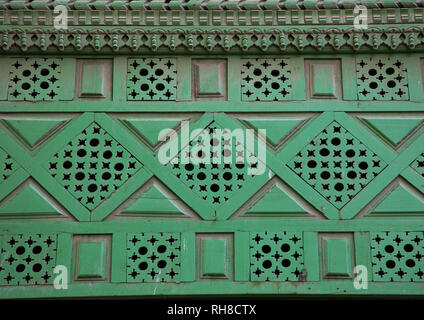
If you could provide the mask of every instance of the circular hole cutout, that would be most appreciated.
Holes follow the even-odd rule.
[[[197,174],[197,178],[200,180],[204,180],[206,177],[205,173],[201,172]]]
[[[36,264],[34,264],[32,268],[34,272],[40,272],[42,268],[42,265],[38,263]]]
[[[145,255],[148,251],[147,247],[143,247],[145,246],[141,247],[140,247],[138,251],[140,255]]]
[[[375,69],[370,69],[368,72],[369,75],[371,76],[375,76],[377,74],[377,70]]]
[[[378,86],[377,82],[371,82],[369,85],[370,88],[372,89],[376,89]]]
[[[394,68],[390,67],[386,69],[386,74],[390,75],[394,74],[395,71]]]
[[[290,245],[286,243],[281,246],[281,251],[286,252],[288,252],[290,249]]]
[[[223,178],[227,181],[231,180],[232,178],[232,174],[230,172],[226,172],[223,174]]]
[[[273,82],[271,85],[272,89],[277,90],[281,87],[280,86],[277,82]]]
[[[396,265],[394,261],[392,260],[390,260],[386,262],[386,267],[390,269],[393,269]]]
[[[118,171],[122,171],[124,167],[125,166],[121,163],[116,163],[114,167],[114,169]]]
[[[139,75],[144,77],[148,75],[148,70],[144,68],[140,70]]]
[[[44,68],[42,69],[41,69],[40,73],[42,76],[46,76],[49,75],[50,71],[48,69]]]
[[[29,77],[31,74],[30,70],[24,70],[22,73],[23,76],[25,77]]]
[[[66,161],[63,163],[63,167],[66,169],[70,169],[72,166],[72,162],[68,161]]]
[[[190,163],[185,165],[185,169],[188,171],[192,171],[194,169],[194,165]]]
[[[342,191],[344,189],[344,185],[341,183],[336,183],[334,187],[335,190],[338,191]]]
[[[414,247],[410,244],[406,244],[404,247],[404,250],[407,252],[412,252]]]
[[[363,161],[364,162],[360,162],[359,165],[358,165],[361,170],[366,170],[368,167],[368,163]]]
[[[237,163],[235,164],[236,168],[241,169],[243,169],[245,165],[243,164],[245,163]]]
[[[275,69],[271,71],[271,75],[274,77],[278,77],[280,73],[278,70]]]
[[[160,253],[164,253],[166,250],[166,246],[164,245],[160,245],[159,247],[158,245],[157,251]]]
[[[95,147],[99,145],[99,140],[95,138],[94,138],[90,140],[90,146]]]
[[[262,265],[263,267],[263,268],[267,269],[271,268],[272,264],[270,260],[265,260]]]
[[[104,150],[103,156],[105,159],[109,159],[111,158],[113,154],[110,150],[106,150],[105,152]]]
[[[158,268],[162,269],[166,267],[167,264],[165,260],[159,260],[157,264]]]
[[[310,160],[309,162],[308,160],[307,166],[310,168],[315,168],[317,166],[317,162],[314,160]]]
[[[210,190],[213,192],[218,192],[220,188],[219,187],[217,184],[213,184],[210,186]]]
[[[159,83],[156,85],[156,89],[159,91],[163,91],[165,89],[165,85],[161,83]]]
[[[32,251],[33,251],[33,254],[38,254],[42,251],[42,247],[40,246],[35,246]]]
[[[394,247],[392,245],[389,245],[385,246],[385,251],[388,253],[393,253],[394,251]]]
[[[16,249],[16,253],[19,255],[23,255],[21,254],[25,253],[25,247],[21,246],[20,246]]]
[[[350,158],[354,157],[356,153],[355,152],[353,149],[348,149],[346,152],[346,156]]]
[[[408,259],[406,262],[406,266],[410,267],[411,268],[415,266],[415,261],[412,259]]]
[[[102,179],[105,180],[109,180],[111,178],[111,174],[108,172],[104,172],[102,175]]]
[[[146,91],[149,90],[149,85],[147,84],[142,84],[140,87],[140,88],[142,91]]]
[[[219,144],[219,140],[215,138],[214,138],[210,140],[210,144],[213,146],[217,146]]]
[[[44,89],[48,89],[49,87],[49,83],[45,81],[44,81],[40,83],[40,88]]]
[[[87,153],[85,149],[79,149],[77,152],[77,156],[82,157],[86,156]]]
[[[228,157],[231,156],[232,153],[230,149],[224,149],[223,151],[223,155],[224,157]]]
[[[282,262],[282,266],[286,268],[290,266],[291,264],[290,260],[288,259],[283,259]]]
[[[142,271],[147,269],[148,265],[146,262],[141,262],[138,267],[141,271],[142,269]]]
[[[98,187],[97,186],[96,184],[90,184],[87,188],[89,192],[93,193],[94,192],[96,191]]]
[[[260,76],[262,73],[263,72],[259,69],[255,69],[253,73],[255,76]]]
[[[155,75],[158,76],[162,76],[164,73],[165,72],[161,69],[156,69],[155,71]]]
[[[351,179],[355,179],[357,177],[357,173],[353,171],[349,171],[347,174],[347,177]]]
[[[321,178],[326,180],[330,178],[330,173],[327,171],[323,171],[323,173],[322,171],[320,175],[321,177]]]
[[[396,82],[392,80],[391,80],[387,82],[387,86],[390,88],[394,88],[396,86]]]
[[[85,178],[85,174],[82,172],[77,172],[75,175],[75,179],[80,181],[84,179]]]
[[[25,265],[23,264],[18,264],[20,265],[17,265],[16,270],[18,273],[19,271],[19,273],[24,271],[25,269]]]
[[[266,245],[262,246],[262,251],[266,254],[270,252],[271,251],[271,247],[269,245]]]
[[[325,156],[324,157],[329,155],[330,153],[330,151],[326,148],[321,148],[319,152],[321,156]]]
[[[258,81],[257,80],[254,84],[254,87],[258,89],[262,87],[262,83]]]
[[[30,89],[31,85],[29,83],[25,82],[26,83],[23,83],[21,87],[22,87],[23,90],[27,90]]]
[[[341,141],[340,139],[336,137],[337,138],[333,138],[331,141],[332,144],[336,146],[339,145],[340,145]]]

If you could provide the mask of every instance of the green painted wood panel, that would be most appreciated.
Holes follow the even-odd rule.
[[[313,80],[314,78],[313,89],[313,94],[316,95],[327,95],[331,96],[332,94],[334,97],[335,93],[334,86],[330,80],[331,78],[332,80],[332,70],[330,69],[326,66],[313,66],[312,74]]]
[[[104,250],[105,250],[103,242],[79,242],[78,265],[76,273],[77,278],[104,278]]]
[[[128,54],[97,57],[92,55],[52,55],[46,60],[34,54],[1,57],[0,64],[12,69],[0,104],[0,236],[0,298],[33,297],[232,295],[423,295],[424,169],[424,117],[421,54],[301,54],[232,54],[224,53],[206,55]],[[54,96],[36,80],[43,98],[22,87],[22,80],[12,80],[28,69],[32,74],[44,68],[55,75],[51,63],[60,64],[60,73],[52,81],[58,89]],[[54,266],[66,266],[69,289],[54,289]],[[42,242],[52,266],[28,242],[28,239],[57,239],[53,250]],[[365,266],[369,289],[355,289],[355,266]],[[30,253],[31,270],[20,267],[23,258],[21,246]],[[266,137],[257,134],[266,129]]]
[[[226,241],[223,239],[211,239],[209,240],[203,240],[203,274],[206,275],[225,275],[227,266],[226,263]]]
[[[351,278],[352,276],[353,265],[352,252],[352,245],[351,241],[347,238],[323,238],[323,244],[322,242],[324,258],[325,259],[323,262],[325,268],[324,277],[344,277]]]

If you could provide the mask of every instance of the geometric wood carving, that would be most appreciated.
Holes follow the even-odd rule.
[[[111,99],[112,87],[112,60],[106,59],[78,59],[76,68],[77,73],[77,86],[78,92],[77,97],[85,99]]]
[[[354,257],[353,234],[351,233],[320,233],[319,235],[321,248],[322,270],[322,275],[324,279],[334,279],[353,278]]]
[[[232,279],[233,275],[233,234],[208,234],[197,234],[197,250],[199,270],[199,279]]]
[[[203,60],[197,59],[192,61],[192,72],[193,100],[226,100],[227,92],[227,65],[226,60]]]
[[[305,67],[307,87],[307,94],[310,99],[341,99],[341,85],[340,64],[340,60],[305,60]]]

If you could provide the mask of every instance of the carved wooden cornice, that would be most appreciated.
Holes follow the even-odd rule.
[[[214,1],[191,0],[107,1],[79,0],[75,1],[36,1],[0,1],[0,39],[2,52],[34,52],[38,51],[83,53],[144,52],[206,52],[224,53],[229,52],[251,52],[256,50],[263,52],[351,52],[367,50],[417,50],[423,47],[424,0],[398,1],[390,0],[368,1],[318,0]],[[368,6],[368,29],[353,29],[355,15],[353,9],[356,3]],[[53,9],[58,5],[65,5],[68,9],[68,30],[58,30],[53,27],[54,15]]]
[[[183,26],[262,26],[319,25],[344,25],[353,26],[355,15],[353,9],[323,9],[321,10],[186,10],[91,10],[68,10],[68,26],[75,26]],[[393,8],[391,9],[368,9],[368,25],[393,24],[424,24],[424,8]],[[22,26],[53,26],[54,13],[52,10],[0,10],[0,25]]]
[[[59,5],[63,5],[72,10],[178,10],[300,10],[323,9],[350,9],[357,5],[364,5],[370,8],[420,8],[424,7],[424,0],[240,0],[172,0],[168,1],[162,0],[115,0],[111,1],[105,0],[75,0],[71,1],[61,0],[12,0],[10,1],[0,1],[0,9],[17,9],[50,10]]]
[[[310,49],[316,50],[351,51],[367,49],[374,50],[382,49],[393,50],[401,48],[411,50],[422,48],[424,41],[424,28],[408,27],[406,28],[372,28],[362,31],[351,28],[344,29],[338,28],[314,29],[284,28],[277,28],[261,29],[257,28],[245,29],[234,28],[228,29],[187,29],[135,28],[128,29],[116,28],[99,28],[91,29],[77,28],[64,31],[36,28],[29,29],[15,28],[3,31],[0,36],[3,51],[12,51],[16,49],[24,51],[36,49],[43,51],[52,50],[62,51],[105,52],[136,52],[140,50],[147,49],[153,52],[162,51],[178,52],[182,51],[225,52],[232,51],[247,52],[254,48],[263,51],[302,51]]]

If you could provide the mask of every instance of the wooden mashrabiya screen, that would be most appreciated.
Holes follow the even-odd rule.
[[[424,295],[424,265],[424,64],[424,3],[420,1],[331,1],[327,0],[205,1],[199,0],[143,1],[39,1],[0,1],[0,298],[39,298],[177,295],[399,295]]]

